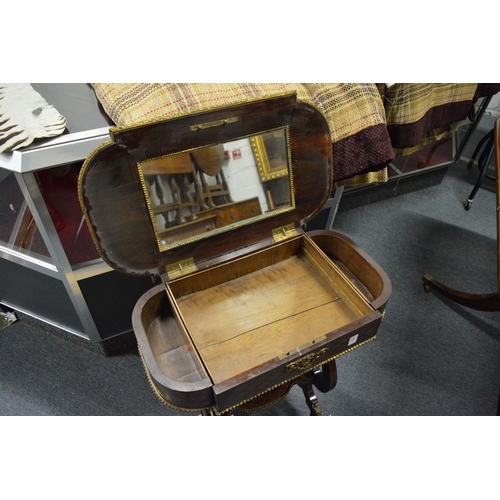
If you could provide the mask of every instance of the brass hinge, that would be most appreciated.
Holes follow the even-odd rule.
[[[171,264],[166,267],[166,271],[169,279],[172,279],[189,274],[197,271],[197,267],[194,263],[194,258],[190,258]]]
[[[294,223],[292,223],[285,226],[272,230],[273,240],[276,242],[282,241],[286,239],[290,238],[299,234],[295,227]]]

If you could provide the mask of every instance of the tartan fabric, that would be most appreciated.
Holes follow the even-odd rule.
[[[422,119],[430,109],[441,105],[466,101],[472,101],[478,84],[421,84],[406,83],[404,84],[395,84],[385,91],[385,104],[387,125],[397,125],[413,123]]]
[[[396,157],[409,155],[427,145],[448,135],[457,128],[458,124],[469,116],[478,97],[497,92],[500,88],[497,83],[497,88],[493,85],[463,83],[459,84],[431,84],[414,83],[410,84],[394,84],[384,92],[384,104],[386,112],[387,126]]]
[[[298,99],[314,106],[323,113],[329,125],[333,145],[334,177],[336,183],[354,177],[356,185],[371,182],[374,176],[370,173],[378,170],[377,181],[387,180],[386,165],[393,159],[394,155],[385,123],[385,112],[378,88],[375,84],[289,83],[156,83],[149,84],[131,83],[94,83],[93,87],[99,100],[112,120],[119,126],[181,116],[187,114],[240,103],[260,98],[295,92]],[[364,149],[347,152],[341,141],[346,141],[350,146]],[[340,147],[334,146],[340,142]]]

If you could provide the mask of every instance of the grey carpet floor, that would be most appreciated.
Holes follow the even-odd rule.
[[[465,161],[450,168],[439,185],[338,213],[332,229],[351,238],[379,263],[392,280],[393,292],[376,340],[338,359],[338,386],[328,394],[317,393],[323,415],[340,416],[495,415],[500,384],[500,314],[474,311],[453,304],[423,289],[422,276],[427,273],[450,286],[474,293],[496,292],[496,234],[495,193],[487,188],[480,189],[471,211],[465,211],[463,205],[478,175],[476,169],[468,170]],[[76,415],[130,415],[159,416],[192,415],[167,408],[151,390],[136,350],[107,358],[18,321],[0,331],[0,415]],[[295,386],[284,401],[256,415],[309,415],[301,390]]]

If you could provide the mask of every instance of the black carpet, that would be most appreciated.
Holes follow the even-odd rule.
[[[392,280],[393,292],[376,340],[338,359],[338,385],[328,394],[317,393],[323,415],[342,416],[449,416],[453,415],[474,416],[495,415],[500,384],[500,314],[474,311],[453,304],[423,289],[422,276],[427,273],[451,287],[474,293],[496,292],[496,232],[495,193],[490,189],[481,188],[470,211],[465,211],[463,205],[478,174],[476,169],[468,170],[467,159],[449,169],[439,185],[337,213],[333,228],[351,238],[380,264]],[[17,320],[0,332],[0,415],[65,416],[152,416],[197,415],[173,410],[159,401],[151,389],[136,349],[110,357],[104,357]],[[301,390],[295,386],[285,400],[256,415],[309,415]]]

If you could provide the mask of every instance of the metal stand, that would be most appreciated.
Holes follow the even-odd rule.
[[[492,130],[484,136],[478,144],[468,165],[469,170],[473,166],[480,152],[482,151],[478,161],[478,166],[480,174],[464,206],[465,210],[470,210],[475,196],[481,185],[485,177],[494,180],[494,178],[488,177],[487,174],[488,167],[494,152],[494,137],[493,130]]]

